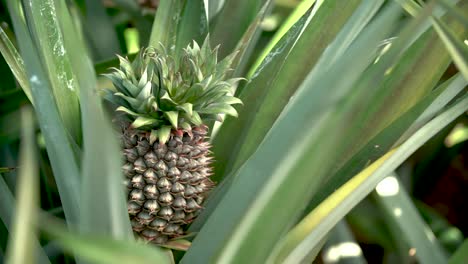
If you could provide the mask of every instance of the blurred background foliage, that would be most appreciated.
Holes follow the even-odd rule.
[[[468,195],[468,117],[465,113],[456,119],[424,145],[396,170],[397,182],[404,191],[401,198],[416,208],[415,221],[421,220],[431,229],[447,256],[454,254],[468,235]],[[27,144],[37,149],[36,157],[38,177],[40,209],[59,218],[65,217],[57,185],[46,148],[46,141],[35,119],[23,109],[32,104],[27,95],[2,55],[0,59],[0,176],[1,185],[0,194],[2,201],[14,201],[13,196],[8,196],[7,191],[18,197],[18,177],[22,170],[18,168],[20,163],[21,133],[22,129],[34,135]],[[384,200],[377,191],[358,204],[330,234],[316,262],[327,263],[418,263],[412,241],[402,239],[403,225],[388,214],[392,205],[400,201]],[[144,43],[148,43],[155,14],[160,4],[158,0],[67,0],[67,4],[72,18],[80,22],[82,35],[75,37],[83,39],[86,44],[85,48],[91,55],[96,73],[101,74],[118,63],[115,54],[124,54],[131,58]],[[301,0],[275,0],[260,24],[260,34],[245,64],[243,75],[252,75],[260,60],[272,46],[271,41],[283,35],[290,19],[296,20],[307,11],[314,1]],[[250,10],[241,10],[247,18],[243,21],[236,20],[234,12],[213,18],[212,23],[232,15],[232,20],[225,22],[234,25],[232,30],[213,34],[221,39],[229,38],[229,44],[221,46],[221,54],[225,55],[234,47],[262,6],[260,1],[255,1]],[[49,236],[40,235],[37,242],[43,246],[43,252],[53,263],[72,263],[73,259]],[[2,0],[0,6],[0,22],[2,38],[8,37],[14,46],[18,47],[6,1]],[[0,263],[4,260],[10,233],[9,219],[0,221]],[[449,80],[459,72],[452,62],[437,82],[441,84]],[[346,261],[346,255],[336,255],[340,248],[352,255],[362,251],[361,257]],[[6,207],[5,202],[0,204],[0,215],[12,217],[14,209]],[[109,87],[111,82],[97,75],[98,89]],[[82,147],[81,135],[71,133],[77,144]],[[175,251],[176,260],[181,257],[181,251]],[[401,17],[402,21],[408,18],[407,14]],[[223,176],[216,175],[219,181]],[[53,229],[47,232],[55,234]]]

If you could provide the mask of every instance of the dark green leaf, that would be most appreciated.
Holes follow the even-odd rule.
[[[265,1],[263,0],[225,0],[223,8],[219,12],[215,20],[210,25],[211,44],[215,46],[220,44],[219,56],[222,58],[233,52],[236,45],[242,37],[256,16]]]
[[[116,33],[113,25],[107,13],[102,1],[86,0],[86,11],[84,27],[83,27],[90,41],[95,60],[101,60],[111,58],[116,54],[121,53]]]
[[[31,90],[26,74],[23,60],[8,36],[0,26],[0,51],[15,77],[18,82],[31,103],[33,103],[33,98],[31,92]]]

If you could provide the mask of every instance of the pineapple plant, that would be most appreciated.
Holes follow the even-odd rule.
[[[210,179],[212,172],[207,122],[214,120],[220,120],[224,114],[236,116],[238,112],[231,106],[242,102],[232,94],[235,87],[240,78],[226,79],[234,54],[217,63],[217,48],[212,49],[207,38],[201,47],[195,42],[184,49],[180,58],[171,55],[161,44],[158,48],[150,47],[142,50],[133,62],[119,56],[121,66],[108,75],[116,89],[107,91],[106,98],[117,106],[116,111],[124,114],[117,119],[120,126],[124,160],[123,170],[128,191],[128,211],[133,231],[144,240],[163,245],[167,240],[184,235],[184,226],[192,222],[201,209],[205,197],[214,184]]]
[[[0,227],[0,262],[13,263],[198,263],[299,263],[353,261],[366,262],[368,248],[359,249],[360,242],[376,241],[383,262],[455,263],[464,256],[468,242],[461,232],[448,243],[443,238],[459,229],[455,224],[439,224],[445,219],[424,208],[415,208],[421,201],[406,183],[425,189],[427,177],[413,177],[412,165],[420,162],[410,156],[418,149],[453,142],[451,126],[466,132],[465,119],[468,108],[466,42],[467,1],[386,1],[351,0],[297,1],[293,0],[157,1],[102,1],[26,0],[6,0],[8,12],[1,12],[0,51],[10,69],[1,72],[4,83],[0,88]],[[275,20],[287,1],[296,6],[274,32],[265,32],[265,22]],[[104,110],[102,96],[114,104],[113,119]],[[148,2],[158,2],[156,13],[148,12]],[[211,126],[214,120],[223,120],[215,134]],[[248,76],[249,82],[238,82],[237,76]]]

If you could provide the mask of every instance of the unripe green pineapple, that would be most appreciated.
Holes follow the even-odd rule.
[[[217,63],[217,49],[211,50],[207,39],[201,48],[195,42],[184,49],[180,58],[175,58],[162,47],[143,49],[132,63],[120,56],[120,67],[108,75],[116,89],[107,91],[106,98],[117,106],[116,111],[123,113],[120,120],[124,161],[123,171],[126,177],[125,182],[128,189],[128,210],[134,232],[145,240],[158,244],[163,244],[169,239],[184,235],[184,227],[196,217],[207,194],[214,184],[209,178],[211,174],[210,144],[207,140],[208,128],[205,124],[210,120],[219,120],[224,114],[236,116],[238,112],[230,105],[242,103],[239,99],[233,96],[233,89],[240,78],[224,80],[234,56],[234,54]]]

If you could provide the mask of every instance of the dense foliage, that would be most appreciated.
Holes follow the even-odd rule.
[[[275,0],[140,1],[130,0],[6,0],[1,2],[0,17],[0,76],[0,262],[15,263],[307,263],[320,260],[325,263],[464,263],[468,257],[467,226],[463,191],[466,187],[468,50],[467,46],[468,2],[456,0],[419,1],[415,0]],[[184,222],[184,236],[173,236],[163,245],[147,244],[133,236],[136,217],[129,217],[123,181],[128,172],[122,162],[122,153],[115,113],[116,108],[125,114],[133,126],[155,131],[149,141],[167,142],[173,131],[182,128],[185,133],[206,120],[199,138],[187,141],[190,146],[211,144],[214,160],[202,168],[216,185],[210,192],[196,219]],[[105,93],[112,103],[100,99]],[[182,143],[184,136],[174,134]]]

